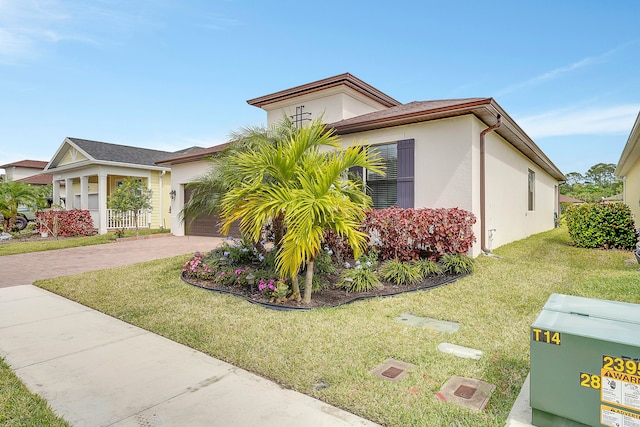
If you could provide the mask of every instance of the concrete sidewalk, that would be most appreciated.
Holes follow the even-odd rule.
[[[285,389],[272,382],[194,350],[36,287],[27,285],[0,288],[0,353],[29,389],[46,399],[55,412],[76,426],[279,426],[376,426],[374,423],[300,393]]]

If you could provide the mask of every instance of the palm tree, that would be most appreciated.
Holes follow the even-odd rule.
[[[286,231],[280,243],[276,257],[276,267],[281,275],[295,278],[303,265],[307,267],[303,302],[308,304],[311,300],[314,261],[321,249],[324,229],[331,229],[349,241],[357,258],[365,245],[367,236],[357,229],[364,217],[366,209],[371,206],[371,199],[353,182],[346,178],[346,172],[353,167],[361,167],[383,174],[383,162],[379,155],[365,146],[354,146],[339,151],[340,144],[337,136],[316,120],[310,125],[292,132],[288,138],[276,141],[274,145],[261,142],[251,149],[238,152],[231,160],[234,169],[242,179],[222,197],[222,210],[223,232],[228,232],[232,222],[239,220],[242,232],[254,240],[259,239],[264,225],[275,218],[282,218]],[[298,291],[294,280],[294,295]]]
[[[192,192],[188,202],[184,206],[179,215],[182,221],[188,217],[193,221],[199,217],[221,214],[221,198],[229,191],[239,186],[244,182],[256,176],[256,171],[254,167],[237,161],[242,152],[251,152],[260,147],[268,146],[275,147],[281,141],[288,139],[297,133],[297,128],[288,116],[283,116],[283,120],[276,125],[268,128],[260,127],[247,127],[231,134],[231,138],[227,146],[219,153],[210,159],[210,169],[187,186]],[[282,216],[277,216],[272,219],[272,227],[275,235],[274,244],[278,248],[283,234]],[[256,249],[264,254],[266,251],[259,238],[253,242]],[[273,178],[268,174],[264,174],[260,177],[267,182],[273,182]]]
[[[15,224],[17,214],[20,205],[27,205],[29,206],[38,204],[38,195],[32,186],[25,183],[13,181],[9,181],[0,183],[0,212],[4,218],[4,226],[5,230],[11,230]]]

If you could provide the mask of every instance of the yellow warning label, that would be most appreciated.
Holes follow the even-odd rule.
[[[631,412],[621,409],[604,405],[601,405],[600,416],[600,420],[602,425],[614,427],[640,427],[640,414]]]
[[[602,369],[601,374],[601,401],[607,403],[613,404],[638,411],[640,408],[640,376],[630,375],[626,373]]]

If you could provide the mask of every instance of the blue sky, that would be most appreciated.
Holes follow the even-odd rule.
[[[196,145],[206,147],[225,142],[230,132],[245,126],[266,124],[266,112],[246,104],[246,100],[348,71],[403,103],[410,101],[493,96],[563,172],[585,172],[596,163],[617,163],[640,107],[640,33],[637,29],[640,3],[634,0],[598,1],[413,1],[398,0],[380,5],[370,1],[334,1],[130,0],[0,0],[0,164],[26,159],[50,160],[66,136],[172,151]]]

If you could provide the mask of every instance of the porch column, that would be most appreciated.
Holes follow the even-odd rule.
[[[73,209],[73,180],[68,178],[66,179],[65,180],[65,210],[69,210]]]
[[[81,176],[80,180],[81,190],[81,204],[80,208],[83,210],[88,210],[88,197],[89,177],[87,176]]]
[[[98,197],[99,219],[99,223],[98,227],[99,231],[99,234],[107,234],[107,174],[98,174]]]
[[[53,180],[53,205],[58,207],[61,203],[60,198],[60,180]]]

